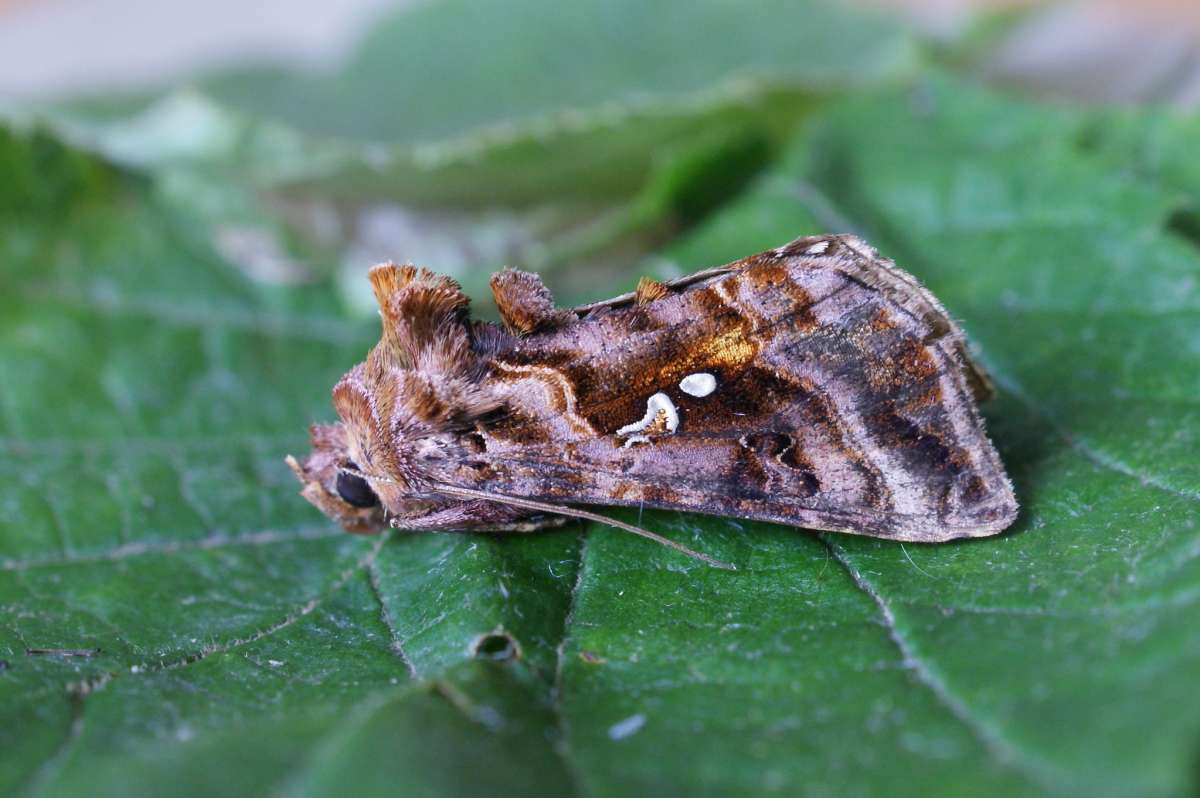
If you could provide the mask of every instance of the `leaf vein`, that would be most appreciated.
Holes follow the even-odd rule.
[[[365,567],[369,589],[379,605],[381,621],[387,629],[391,640],[390,649],[405,665],[413,679],[420,678],[417,670],[413,662],[408,656],[404,649],[401,637],[381,592],[379,574],[373,558]]]
[[[287,532],[267,530],[241,535],[232,535],[217,533],[195,540],[142,541],[123,544],[108,550],[63,556],[16,560],[8,559],[0,561],[0,571],[20,571],[39,568],[62,567],[109,562],[117,562],[141,556],[156,555],[168,556],[180,552],[196,550],[210,550],[236,546],[261,546],[297,542],[305,542],[345,537],[345,533],[324,527],[314,528],[304,528]]]
[[[832,555],[848,573],[855,585],[875,603],[879,610],[888,635],[900,653],[903,666],[913,674],[917,681],[929,691],[936,702],[960,722],[998,764],[1013,768],[1046,792],[1067,793],[1072,783],[1070,775],[1051,763],[1022,748],[1006,736],[1003,730],[971,708],[966,701],[952,691],[945,680],[917,650],[913,644],[900,629],[891,605],[878,589],[858,570],[842,548],[825,534],[819,534],[820,538]]]
[[[1028,394],[1020,383],[1010,376],[1000,373],[989,365],[989,370],[997,383],[1016,398],[1024,406],[1052,427],[1057,434],[1076,452],[1095,465],[1107,470],[1135,480],[1144,487],[1153,488],[1190,501],[1200,502],[1200,493],[1175,487],[1162,479],[1152,474],[1141,472],[1113,456],[1095,449],[1090,445],[1076,436],[1052,414],[1043,408]]]
[[[570,740],[570,728],[563,707],[563,694],[565,663],[565,652],[585,577],[586,556],[591,536],[584,533],[578,552],[578,560],[576,580],[569,597],[568,610],[564,618],[562,637],[556,651],[556,663],[551,705],[552,711],[557,722],[558,738],[552,748],[562,762],[576,795],[585,796],[590,794],[573,758]]]
[[[22,793],[29,796],[45,793],[46,787],[61,773],[82,735],[84,723],[84,706],[83,695],[71,692],[67,697],[71,707],[71,717],[63,740],[55,750],[31,775]]]

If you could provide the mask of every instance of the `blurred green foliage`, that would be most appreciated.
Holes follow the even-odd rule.
[[[434,3],[388,20],[336,74],[300,76],[268,70],[222,75],[164,95],[11,111],[0,144],[0,664],[0,793],[19,795],[395,794],[1184,796],[1195,793],[1199,754],[1200,518],[1200,251],[1194,117],[1056,107],[1013,98],[918,64],[912,39],[889,23],[815,3],[522,3]],[[737,564],[738,573],[716,572],[613,530],[576,528],[519,538],[397,534],[374,541],[342,535],[299,498],[281,456],[304,451],[306,424],[330,417],[328,386],[371,345],[377,326],[353,300],[371,256],[424,257],[477,291],[500,265],[543,267],[564,302],[599,298],[630,287],[640,273],[668,276],[733,259],[806,233],[858,231],[927,283],[963,323],[1002,389],[985,413],[1025,508],[1015,529],[996,539],[924,548],[724,519],[646,512],[643,524]],[[100,649],[87,658],[27,653],[42,648]]]

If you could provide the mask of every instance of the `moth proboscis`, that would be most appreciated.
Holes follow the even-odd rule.
[[[537,274],[507,270],[493,275],[491,285],[503,325],[470,320],[467,297],[453,280],[410,265],[380,264],[369,273],[382,316],[382,340],[332,390],[339,421],[310,428],[313,450],[303,463],[287,458],[308,500],[351,532],[375,532],[388,526],[415,531],[527,532],[583,517],[648,537],[720,568],[729,565],[638,527],[570,506],[579,504],[633,506],[691,511],[904,541],[935,542],[1000,533],[1017,517],[1017,502],[999,457],[987,437],[975,402],[993,392],[985,371],[972,359],[960,328],[921,284],[853,235],[805,237],[773,250],[665,283],[643,281],[636,292],[570,309],[559,309]]]

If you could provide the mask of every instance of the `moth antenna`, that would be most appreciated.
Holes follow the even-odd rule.
[[[434,486],[438,492],[462,498],[487,500],[520,508],[534,510],[601,523],[648,539],[719,569],[733,571],[737,570],[736,566],[691,549],[679,543],[645,529],[596,513],[520,497],[516,497],[442,484],[438,484]]]

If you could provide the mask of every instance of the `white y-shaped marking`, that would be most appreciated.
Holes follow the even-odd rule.
[[[616,434],[624,436],[638,433],[648,428],[656,419],[660,413],[664,413],[666,418],[666,432],[673,433],[678,428],[679,420],[678,412],[670,398],[665,393],[659,392],[649,397],[647,401],[647,410],[643,418],[638,421],[625,426],[617,430]]]

